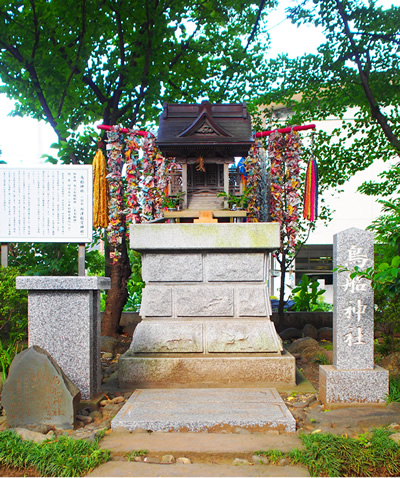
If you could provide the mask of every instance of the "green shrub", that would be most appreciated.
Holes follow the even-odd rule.
[[[3,342],[20,341],[26,338],[27,326],[27,290],[16,290],[16,277],[21,274],[16,267],[8,267],[6,268],[0,267],[0,338]]]
[[[0,267],[0,364],[3,384],[5,380],[10,366],[13,359],[18,352],[22,350],[21,342],[25,342],[27,338],[27,290],[16,290],[16,278],[20,273],[17,267],[8,267],[6,268]]]
[[[297,311],[314,311],[323,310],[323,307],[320,303],[320,296],[324,295],[325,290],[318,290],[319,284],[317,281],[311,281],[307,275],[303,274],[301,281],[292,291],[294,304],[293,309]]]

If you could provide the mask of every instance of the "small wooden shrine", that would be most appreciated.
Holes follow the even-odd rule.
[[[229,194],[229,165],[233,164],[235,157],[246,156],[254,141],[252,136],[251,119],[245,103],[237,104],[211,104],[207,100],[199,104],[164,104],[164,108],[159,120],[159,130],[156,143],[164,155],[168,157],[175,157],[176,163],[181,164],[180,190],[186,192],[182,207],[194,210],[219,210],[224,208],[224,200],[217,194],[224,191]],[[172,184],[172,195],[177,189],[176,185]]]

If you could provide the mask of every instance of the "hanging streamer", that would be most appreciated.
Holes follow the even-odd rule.
[[[312,222],[316,220],[318,213],[318,178],[317,163],[315,158],[311,158],[309,161],[306,174],[305,190],[304,199],[303,217]]]
[[[93,225],[96,229],[98,227],[105,228],[108,226],[108,186],[106,177],[107,175],[106,164],[106,160],[100,147],[96,153],[92,163],[93,169]]]

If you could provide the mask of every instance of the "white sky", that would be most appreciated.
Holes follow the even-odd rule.
[[[13,110],[13,101],[8,99],[4,94],[0,94],[0,149],[2,153],[0,160],[6,161],[9,166],[34,165],[44,161],[41,157],[44,154],[56,155],[56,151],[50,148],[51,144],[57,142],[57,138],[51,127],[43,122],[39,122],[30,118],[11,117],[7,115]],[[268,50],[268,56],[273,57],[280,53],[287,53],[291,56],[301,56],[306,50],[309,54],[316,52],[316,48],[323,40],[323,36],[309,26],[304,26],[298,30],[285,18],[284,8],[291,3],[285,0],[277,10],[268,16],[268,26],[271,39],[271,50]]]

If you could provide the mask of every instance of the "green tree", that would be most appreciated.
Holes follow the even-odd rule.
[[[270,61],[265,72],[265,93],[257,102],[264,105],[282,104],[292,109],[294,113],[290,123],[300,124],[323,119],[333,116],[343,120],[342,126],[330,134],[318,130],[315,137],[314,152],[319,161],[321,186],[333,186],[342,185],[355,173],[366,168],[376,159],[389,160],[400,153],[400,94],[400,8],[394,6],[388,9],[381,8],[372,0],[367,3],[357,0],[305,0],[286,10],[289,18],[296,24],[309,24],[322,28],[327,41],[318,47],[318,53],[314,55],[309,54],[295,59],[283,55]],[[360,188],[363,192],[371,194],[390,194],[400,189],[400,165],[387,168],[379,183],[371,182]],[[350,108],[355,110],[355,121],[345,120]],[[267,107],[267,116],[272,113]]]
[[[195,0],[188,2],[181,0],[16,0],[12,1],[0,0],[0,78],[3,83],[0,90],[16,101],[15,113],[45,120],[52,126],[58,137],[59,156],[65,162],[81,163],[90,162],[93,155],[94,132],[87,128],[86,140],[77,132],[78,128],[99,121],[105,124],[122,124],[127,127],[144,125],[158,114],[162,101],[180,101],[191,102],[206,96],[211,100],[240,101],[252,97],[262,68],[265,36],[259,36],[268,7],[272,6],[275,0]],[[122,243],[120,260],[111,267],[111,288],[108,295],[102,333],[108,335],[115,334],[123,306],[127,298],[127,282],[131,272],[125,243]]]

